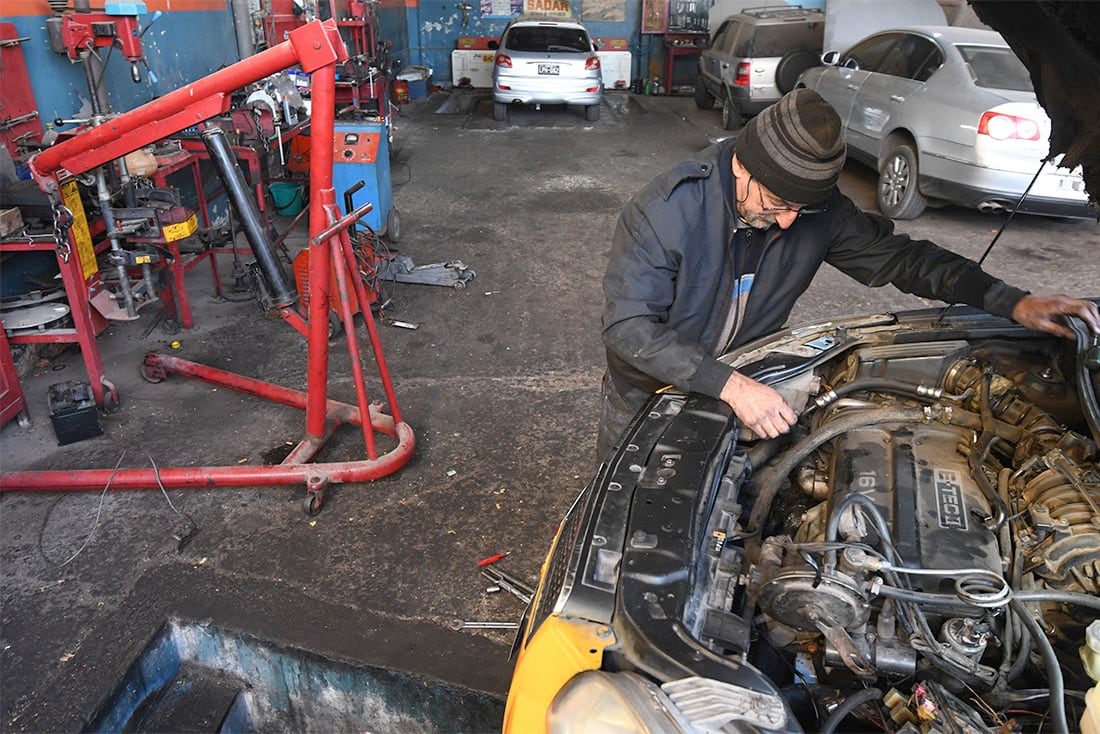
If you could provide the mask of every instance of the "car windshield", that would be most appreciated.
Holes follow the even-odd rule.
[[[782,56],[794,49],[818,50],[822,47],[823,31],[822,24],[797,22],[783,25],[761,26],[752,34],[745,46],[735,55],[754,57],[767,57]]]
[[[509,31],[504,46],[512,51],[529,52],[539,52],[558,51],[584,53],[592,50],[586,33],[582,30],[571,28],[536,26],[522,26],[513,28]]]
[[[958,45],[958,50],[967,64],[974,82],[978,87],[1019,91],[1032,91],[1032,85],[1027,69],[1018,57],[1008,48],[1003,48],[984,46],[970,46]]]

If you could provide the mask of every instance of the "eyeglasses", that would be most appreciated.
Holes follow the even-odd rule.
[[[799,217],[806,215],[819,214],[827,211],[827,207],[823,204],[809,205],[791,204],[787,202],[783,202],[779,205],[768,206],[763,197],[763,186],[757,179],[758,197],[761,214],[776,215],[794,212]],[[749,177],[749,184],[753,181],[751,174]]]

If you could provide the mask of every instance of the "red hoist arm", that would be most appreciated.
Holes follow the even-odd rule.
[[[233,91],[297,64],[308,73],[347,59],[347,53],[334,20],[312,22],[290,32],[288,40],[274,47],[207,76],[47,149],[31,159],[29,168],[41,187],[48,186],[51,179],[84,172],[228,111]]]

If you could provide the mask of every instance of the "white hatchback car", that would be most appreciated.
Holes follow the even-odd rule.
[[[505,29],[497,46],[493,75],[494,120],[506,121],[510,104],[562,104],[584,106],[586,120],[595,121],[599,118],[603,90],[600,61],[596,48],[584,26],[577,21],[539,16],[523,16],[510,22]]]

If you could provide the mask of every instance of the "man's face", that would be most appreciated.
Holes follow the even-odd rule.
[[[757,179],[749,177],[744,180],[744,192],[740,191],[743,181],[738,178],[738,211],[741,218],[753,228],[766,229],[774,224],[783,229],[790,227],[798,217],[803,205],[783,201],[766,189]]]
[[[746,170],[735,157],[733,161],[733,171],[736,184],[736,206],[740,218],[751,227],[759,229],[767,229],[773,225],[777,225],[782,229],[788,229],[799,216],[800,211],[805,208],[804,205],[787,202],[773,194]]]

